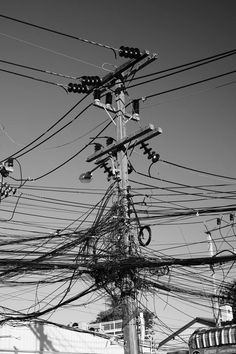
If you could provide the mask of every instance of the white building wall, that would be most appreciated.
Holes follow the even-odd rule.
[[[101,337],[95,334],[86,333],[82,333],[73,328],[62,328],[52,324],[44,324],[40,322],[32,322],[32,323],[19,326],[3,325],[0,329],[0,354],[52,354],[56,353],[67,354],[123,354],[124,351],[122,346],[105,337]]]

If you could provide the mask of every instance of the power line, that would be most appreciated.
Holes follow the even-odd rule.
[[[91,107],[92,104],[89,104],[78,114],[70,121],[55,132],[53,133],[49,136],[37,144],[26,151],[22,153],[21,154],[16,156],[18,158],[30,152],[50,139],[64,129],[74,122],[77,119],[90,107]],[[13,154],[12,157],[15,157],[16,154]]]
[[[44,136],[50,131],[64,119],[88,96],[86,95],[83,97],[73,106],[61,117],[45,131],[36,138],[31,142],[26,145],[22,148],[10,156],[14,157],[17,156],[21,156],[24,154],[19,155],[21,152],[25,150],[31,146]],[[7,158],[3,159],[2,160],[1,162],[5,161]]]
[[[141,97],[137,100],[145,100],[154,97],[162,95],[168,93],[183,89],[189,87],[207,82],[213,80],[226,76],[231,75],[236,73],[236,70],[232,70],[232,71],[227,72],[214,76],[209,77],[205,79],[193,82],[170,89],[153,94],[143,97]]]
[[[67,34],[59,31],[42,26],[38,25],[22,20],[15,18],[2,14],[0,14],[0,17],[16,22],[35,28],[42,30],[59,35],[69,38],[73,39],[89,44],[112,50],[116,57],[116,51],[117,53],[118,49],[110,46],[93,41],[89,40],[79,37],[72,35]]]
[[[15,72],[4,69],[1,69],[0,67],[0,71],[3,72],[10,74],[11,74],[25,78],[30,79],[36,81],[45,83],[60,87],[67,91],[67,87],[65,85],[53,82],[46,80],[45,80],[31,76],[23,74],[22,74]]]
[[[36,311],[32,313],[25,314],[21,314],[17,316],[9,316],[4,319],[1,320],[0,323],[3,324],[8,321],[13,320],[18,320],[20,321],[29,319],[36,318],[45,314],[51,312],[56,309],[75,301],[82,297],[83,297],[88,294],[90,294],[96,291],[97,289],[97,285],[96,287],[93,283],[90,287],[76,295],[71,297],[67,300],[65,300],[61,303],[59,303],[56,305],[50,307],[42,311]]]
[[[70,141],[63,144],[62,144],[48,148],[51,149],[55,149],[67,146],[87,136],[92,132],[94,131],[104,124],[109,120],[107,118],[106,120],[96,125],[96,126],[85,133]]]
[[[26,190],[30,190],[43,192],[47,192],[66,193],[74,193],[78,194],[82,193],[89,194],[101,194],[103,195],[105,191],[105,189],[95,188],[77,188],[63,187],[51,186],[35,185],[31,186],[24,185],[21,189]]]
[[[217,54],[213,56],[211,56],[197,60],[183,64],[166,69],[156,72],[145,75],[132,79],[132,81],[141,79],[156,75],[157,75],[178,69],[180,69],[184,68],[186,69],[176,71],[172,73],[157,78],[146,82],[149,82],[154,81],[178,73],[183,72],[187,70],[190,70],[197,67],[208,64],[212,62],[217,61],[236,54],[236,48],[232,50],[228,51]],[[135,84],[134,86],[130,86],[132,87],[136,86]],[[184,67],[188,66],[187,67],[187,68]],[[136,84],[139,85],[141,84]]]
[[[61,164],[49,171],[45,173],[38,177],[34,178],[33,177],[33,181],[36,181],[54,172],[65,165],[69,162],[76,157],[89,146],[90,146],[97,137],[104,132],[111,123],[110,121],[93,139],[78,151],[73,155]]]
[[[191,211],[183,211],[173,212],[169,214],[162,215],[158,215],[143,217],[138,218],[141,220],[146,220],[148,221],[158,219],[169,218],[173,218],[185,216],[191,216],[202,215],[200,216],[215,214],[231,212],[235,212],[236,208],[236,204],[226,206],[210,207],[209,208],[205,207],[196,208],[196,210]],[[147,211],[146,214],[150,214]]]
[[[44,73],[47,74],[61,77],[65,78],[72,79],[76,80],[80,78],[81,77],[76,77],[63,74],[58,73],[51,71],[43,69],[41,69],[25,65],[13,62],[0,59],[0,62],[6,64],[15,66],[26,69],[32,70],[38,72]]]
[[[17,41],[23,43],[37,48],[52,53],[56,55],[60,55],[61,56],[78,62],[94,67],[104,70],[102,66],[99,66],[94,64],[72,56],[47,48],[43,46],[38,45],[34,43],[21,39],[17,37],[11,36],[4,33],[0,32],[0,35]]]
[[[139,171],[135,170],[135,172],[139,175],[153,179],[158,181],[165,182],[178,186],[186,188],[196,189],[202,191],[213,193],[213,192],[217,193],[229,194],[230,200],[232,196],[232,192],[227,192],[215,190],[210,189],[197,186],[193,186],[181,183],[168,180],[161,178],[160,178],[145,174]],[[171,187],[158,187],[158,189],[172,191],[177,194],[186,195],[197,196],[202,197],[202,193],[185,192],[176,190],[177,189],[174,190],[173,191]],[[208,194],[208,199],[222,199],[222,197],[214,196],[212,196]]]
[[[192,168],[178,164],[165,160],[161,160],[160,158],[160,161],[169,165],[171,165],[183,169],[195,172],[207,175],[219,178],[232,180],[236,181],[236,178],[223,175],[216,174],[200,170]]]

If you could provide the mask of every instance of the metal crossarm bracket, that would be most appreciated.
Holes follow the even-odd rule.
[[[125,138],[114,144],[113,144],[106,148],[100,150],[87,158],[86,162],[91,162],[107,154],[113,153],[122,150],[123,146],[133,141],[133,143],[129,145],[128,149],[132,148],[144,141],[148,140],[153,137],[162,133],[162,129],[160,128],[155,129],[153,125],[149,124],[150,125],[129,136]],[[138,140],[136,139],[143,137],[142,139]]]
[[[115,114],[116,114],[118,113],[119,112],[112,107],[113,106],[109,107],[105,104],[101,102],[96,102],[95,101],[94,106],[99,108],[104,109],[109,112]],[[124,117],[129,120],[131,119],[132,120],[139,121],[140,119],[135,118],[132,114],[126,113],[125,112]]]

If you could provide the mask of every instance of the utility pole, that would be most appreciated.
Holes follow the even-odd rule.
[[[125,274],[121,297],[123,312],[123,323],[124,345],[124,354],[139,354],[138,346],[138,342],[136,322],[136,312],[134,295],[133,282],[129,274]],[[120,196],[124,209],[124,217],[122,221],[126,224],[124,230],[126,230],[123,236],[123,243],[126,257],[129,257],[130,251],[132,246],[130,241],[129,230],[129,222],[127,212],[127,197],[128,175],[128,167],[126,151],[123,149],[117,152],[117,168],[120,174]],[[117,143],[126,137],[125,106],[125,95],[123,85],[121,81],[117,79],[116,88],[117,120],[116,121]]]
[[[119,244],[120,262],[126,260],[133,255],[135,251],[133,238],[129,216],[128,193],[129,195],[128,176],[128,166],[127,151],[162,133],[161,128],[156,128],[151,124],[126,137],[126,124],[130,119],[139,120],[135,114],[127,114],[125,110],[125,88],[123,83],[127,77],[133,75],[158,58],[156,54],[150,55],[146,51],[141,53],[119,67],[113,72],[105,76],[101,81],[99,90],[94,91],[94,105],[109,112],[116,115],[116,120],[111,119],[116,126],[116,135],[117,141],[106,147],[94,152],[94,154],[88,157],[86,161],[89,162],[96,161],[97,166],[96,168],[81,175],[81,181],[90,181],[92,176],[92,172],[102,165],[109,156],[116,161],[115,175],[113,174],[118,183],[118,200],[120,205],[118,218],[121,226],[119,238],[121,241]],[[135,288],[135,282],[133,272],[128,270],[119,274],[119,281],[120,297],[122,305],[123,315],[124,354],[140,354],[139,348],[136,318],[137,313],[135,303],[137,292]],[[116,110],[109,106],[100,102],[100,95],[105,93],[115,85]],[[121,47],[120,52],[120,56],[128,57],[127,52],[133,54],[140,51],[135,48]],[[155,152],[151,153],[148,148],[148,158],[155,162],[157,161]]]
[[[216,322],[216,325],[217,327],[221,325],[220,314],[219,304],[217,296],[217,287],[215,277],[214,265],[211,265],[210,268],[212,272],[213,292],[214,290],[215,297],[212,301],[212,306],[213,316]],[[211,237],[211,232],[207,231],[206,233],[208,242],[208,245],[209,249],[208,249],[210,257],[214,257],[213,244],[212,235]]]

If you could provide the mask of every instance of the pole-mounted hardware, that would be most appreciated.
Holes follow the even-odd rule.
[[[9,158],[0,165],[0,173],[2,176],[3,177],[8,177],[10,172],[11,174],[13,171],[13,158],[11,157]]]
[[[138,234],[138,239],[141,246],[145,247],[149,245],[151,241],[151,229],[149,225],[143,225],[145,226],[141,226],[141,227]],[[147,234],[145,233],[146,231],[147,233]]]
[[[160,128],[154,128],[153,124],[148,124],[150,125],[146,127],[141,129],[137,132],[129,136],[124,138],[117,142],[105,148],[100,150],[87,158],[86,160],[87,162],[91,162],[107,154],[111,154],[120,151],[124,148],[126,144],[131,143],[127,148],[128,150],[131,149],[145,141],[150,139],[153,137],[158,135],[162,133],[162,129]],[[142,138],[139,140],[137,139]]]
[[[141,55],[140,50],[137,48],[129,47],[125,46],[121,46],[119,50],[119,53],[120,57],[128,58],[132,59],[133,58],[139,58]]]
[[[87,162],[95,161],[96,166],[94,170],[100,167],[108,174],[108,179],[115,178],[119,184],[118,193],[119,202],[122,207],[120,213],[120,219],[121,227],[125,228],[121,235],[122,241],[120,244],[124,257],[128,259],[136,249],[132,240],[130,224],[129,222],[132,204],[131,197],[128,186],[128,175],[132,170],[132,166],[127,157],[127,151],[162,133],[162,128],[156,128],[151,124],[139,130],[133,134],[126,136],[126,125],[131,119],[139,122],[139,100],[132,100],[132,114],[126,114],[125,97],[126,93],[125,82],[137,72],[156,59],[156,55],[150,56],[148,51],[141,52],[138,48],[133,48],[121,46],[119,50],[119,56],[131,59],[108,74],[95,86],[89,86],[90,82],[86,80],[82,81],[88,89],[87,94],[93,92],[95,106],[105,110],[116,127],[116,139],[110,139],[105,148],[100,145],[93,154],[87,158]],[[121,283],[121,298],[123,313],[124,354],[139,354],[139,347],[137,333],[137,326],[135,317],[136,305],[136,286],[135,282],[134,271],[128,271],[119,275]],[[138,236],[139,243],[144,246],[147,246],[151,240],[151,229],[147,225],[143,226],[139,225],[140,230]],[[90,170],[87,174],[83,174],[83,178],[91,180],[93,170]],[[114,94],[116,102],[116,110],[112,106],[112,100]],[[154,153],[150,156],[153,160],[157,159],[158,155]],[[100,100],[105,96],[104,103]],[[110,114],[114,114],[114,119]]]
[[[140,148],[141,149],[145,150],[144,151],[143,153],[144,155],[147,154],[148,159],[151,159],[152,161],[152,163],[154,163],[158,161],[159,161],[160,157],[160,155],[154,151],[153,151],[151,147],[147,147],[150,145],[148,143],[142,142]]]
[[[8,183],[3,183],[0,188],[1,192],[0,190],[1,200],[3,196],[4,198],[5,196],[5,198],[9,196],[10,195],[15,195],[17,191],[17,188],[15,187],[10,186]]]

